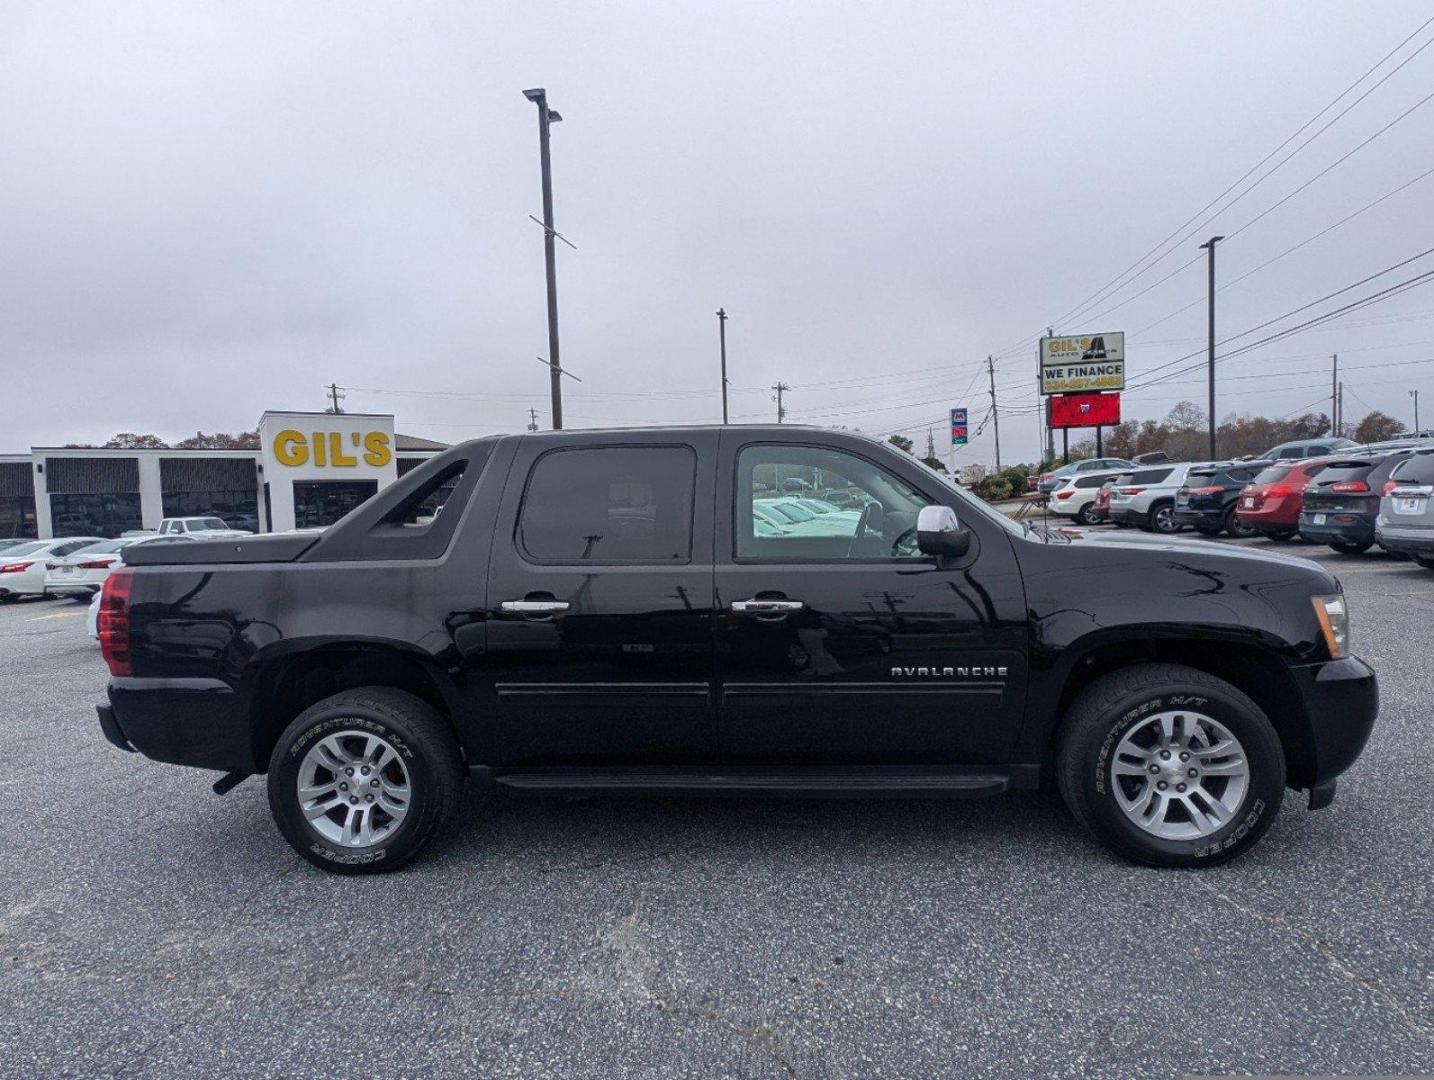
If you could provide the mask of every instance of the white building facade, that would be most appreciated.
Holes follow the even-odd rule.
[[[218,516],[234,527],[265,533],[327,525],[444,448],[443,444],[395,434],[392,414],[265,412],[258,425],[259,449],[105,449],[82,447],[35,447],[27,453],[0,454],[0,537],[87,535],[117,536],[126,531],[156,528],[164,517]]]

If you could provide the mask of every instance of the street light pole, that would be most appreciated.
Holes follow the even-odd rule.
[[[1215,245],[1225,237],[1221,236],[1212,236],[1206,243],[1199,246],[1208,252],[1208,401],[1209,453],[1211,461],[1217,458],[1217,429],[1215,387]]]
[[[719,321],[719,330],[721,365],[722,421],[725,426],[729,423],[728,408],[728,390],[727,361],[725,341],[725,323],[728,317],[724,308],[719,308],[716,314]]]
[[[550,123],[562,121],[561,115],[548,107],[545,88],[524,90],[524,96],[538,107],[540,150],[547,302],[552,426],[554,430],[562,430],[561,369],[559,349],[555,251],[555,235],[551,175],[550,142]]]

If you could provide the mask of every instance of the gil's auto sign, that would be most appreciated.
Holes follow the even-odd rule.
[[[1125,389],[1124,332],[1110,332],[1101,334],[1042,338],[1040,344],[1040,369],[1041,393],[1045,395]]]

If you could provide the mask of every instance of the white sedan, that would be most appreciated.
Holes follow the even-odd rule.
[[[118,539],[104,541],[84,547],[68,555],[49,558],[45,563],[46,569],[43,592],[47,596],[86,596],[98,593],[111,570],[120,560],[120,552],[126,547],[139,541],[143,537],[122,537]]]
[[[0,551],[0,602],[10,602],[23,596],[44,596],[48,562],[71,555],[83,548],[105,542],[105,537],[67,537],[32,541]]]

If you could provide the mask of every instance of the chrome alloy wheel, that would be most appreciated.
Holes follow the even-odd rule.
[[[1118,804],[1129,819],[1143,831],[1170,841],[1207,837],[1235,818],[1250,784],[1250,768],[1244,748],[1228,728],[1208,716],[1187,710],[1173,710],[1153,714],[1132,727],[1119,742],[1110,761],[1111,784]]]
[[[320,739],[309,749],[302,761],[297,776],[297,792],[300,808],[309,825],[327,841],[347,847],[364,848],[388,838],[399,827],[409,810],[411,793],[409,773],[399,754],[386,739],[368,732],[347,729]]]

